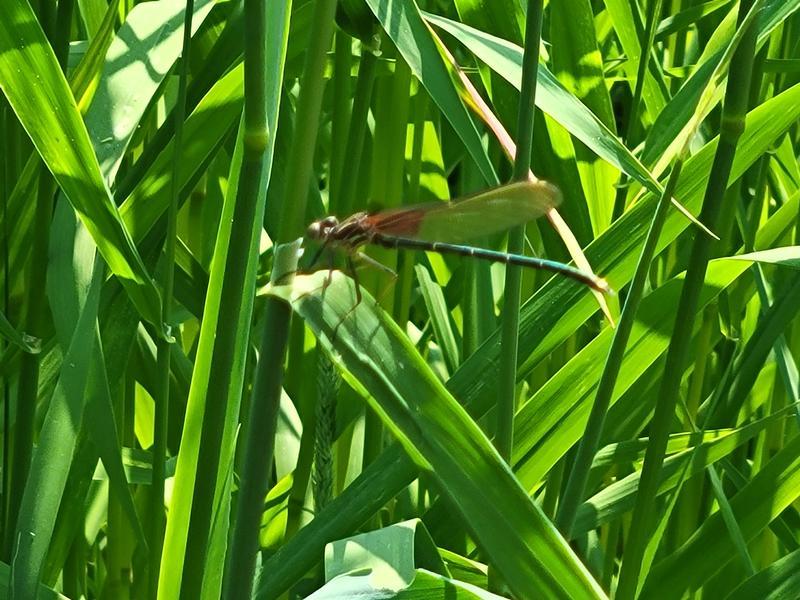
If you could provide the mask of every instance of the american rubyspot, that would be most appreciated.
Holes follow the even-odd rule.
[[[391,248],[419,250],[467,256],[490,261],[550,271],[574,279],[602,292],[610,292],[609,287],[605,280],[578,268],[555,261],[467,246],[461,243],[473,238],[490,235],[534,220],[559,203],[560,193],[556,187],[544,181],[528,181],[508,184],[458,200],[415,205],[371,213],[359,212],[341,221],[332,215],[317,221],[308,226],[307,236],[323,243],[317,255],[328,247],[342,247],[352,254],[362,245],[371,244]]]

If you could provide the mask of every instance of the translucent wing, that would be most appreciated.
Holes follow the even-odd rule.
[[[560,192],[555,186],[543,181],[531,182],[518,182],[498,187],[472,196],[446,203],[431,203],[384,211],[369,216],[370,223],[381,233],[392,236],[439,242],[462,243],[473,238],[487,236],[524,224],[541,216],[560,202]]]

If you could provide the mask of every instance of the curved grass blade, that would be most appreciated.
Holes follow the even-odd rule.
[[[790,246],[786,247],[773,248],[744,254],[725,257],[726,260],[737,260],[750,261],[765,264],[771,264],[784,266],[796,269],[800,268],[800,246]]]
[[[327,272],[307,276],[297,276],[291,289],[274,288],[272,292],[292,301],[294,307],[316,334],[319,342],[342,372],[344,378],[365,398],[420,468],[431,472],[469,525],[476,539],[509,584],[522,597],[528,597],[534,589],[552,598],[597,598],[605,595],[538,507],[532,502],[482,431],[450,394],[394,322],[367,297],[356,306],[353,282],[337,272],[333,272],[331,285],[326,286]]]
[[[198,171],[219,146],[232,127],[236,125],[241,111],[243,96],[243,69],[241,65],[221,78],[204,97],[185,122],[180,171],[180,189],[184,189],[196,176]],[[171,140],[158,156],[120,207],[120,213],[134,240],[140,241],[166,210],[169,203],[170,180],[169,175],[173,162],[173,144]]]
[[[0,86],[40,155],[92,235],[109,267],[122,282],[143,317],[162,331],[159,295],[111,199],[110,192],[102,177],[97,159],[74,99],[52,50],[29,4],[23,0],[11,0],[0,4]]]
[[[696,589],[732,560],[738,560],[731,538],[727,533],[721,514],[717,512],[709,517],[687,542],[676,551],[654,566],[642,588],[642,597],[658,599],[672,598],[690,589]],[[795,436],[732,498],[730,503],[745,539],[751,540],[797,499],[800,492],[800,436]],[[728,560],[719,560],[723,556]]]
[[[649,171],[625,146],[614,133],[583,104],[565,89],[545,66],[540,66],[536,100],[538,106],[599,156],[628,175],[653,193],[661,194],[661,186]],[[477,56],[510,83],[519,89],[521,73],[522,49],[506,41],[444,18],[426,13],[425,18],[455,36]],[[716,238],[683,204],[672,198],[672,204],[689,220],[711,237]]]
[[[96,155],[102,172],[108,182],[114,181],[119,166],[146,110],[181,54],[185,3],[172,0],[140,3],[132,9],[109,47],[101,76],[102,85],[97,91],[85,118],[92,140],[96,140]],[[196,0],[192,16],[192,34],[202,25],[215,3],[211,0]]]
[[[454,81],[462,86],[459,91],[465,101],[478,115],[494,134],[510,161],[514,161],[516,157],[516,144],[500,121],[492,112],[483,100],[480,94],[473,84],[456,63],[455,59],[437,35],[431,30],[432,36],[448,62],[448,68],[454,71]],[[594,272],[585,256],[577,239],[572,231],[556,209],[552,208],[547,214],[548,219],[564,243],[569,254],[579,268],[590,273]],[[592,290],[594,295],[603,312],[613,326],[614,321],[604,294],[597,290]],[[530,170],[528,177],[530,181],[539,181]]]
[[[446,66],[415,3],[411,0],[365,0],[387,34],[392,40],[415,76],[419,79],[463,142],[471,157],[477,165],[487,185],[496,185],[499,180],[483,146],[478,130],[451,82]]]
[[[540,65],[536,98],[537,107],[550,116],[599,156],[625,173],[651,191],[658,192],[661,187],[645,167],[622,143],[616,135],[581,102],[568,92],[544,65]],[[424,13],[425,20],[455,37],[477,57],[519,90],[521,78],[522,47],[457,22],[429,13]]]

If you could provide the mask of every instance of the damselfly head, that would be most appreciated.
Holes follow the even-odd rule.
[[[338,219],[334,216],[329,216],[312,223],[308,226],[306,233],[307,237],[311,239],[318,240],[324,239],[339,223]]]

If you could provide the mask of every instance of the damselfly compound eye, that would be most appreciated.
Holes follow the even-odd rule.
[[[332,215],[325,218],[314,222],[309,225],[306,232],[307,237],[311,239],[318,240],[327,236],[331,230],[339,224],[338,219]]]

